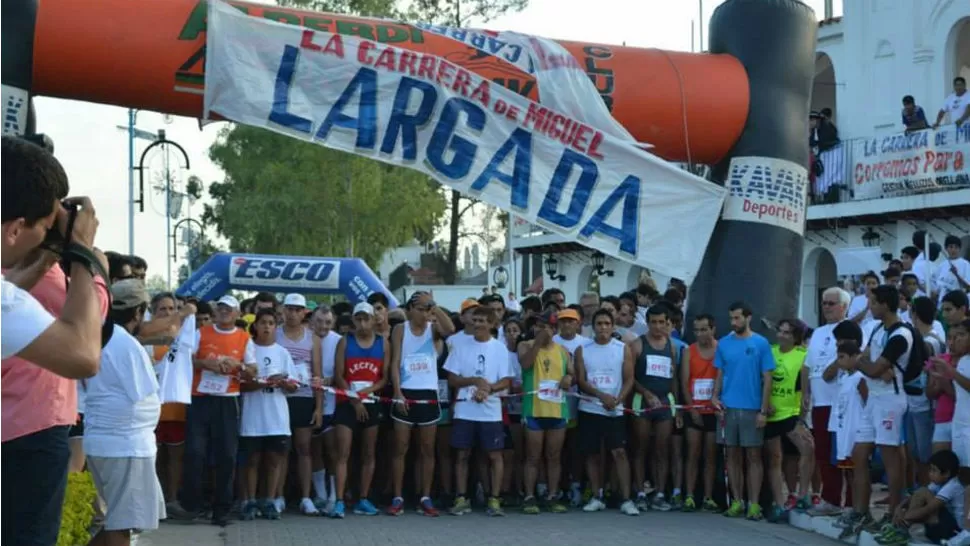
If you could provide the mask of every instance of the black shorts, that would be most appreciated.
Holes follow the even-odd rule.
[[[701,414],[701,424],[697,425],[691,417],[689,413],[684,415],[685,427],[688,427],[692,429],[707,433],[712,433],[716,432],[717,418],[715,414]]]
[[[441,410],[438,404],[411,404],[407,406],[407,414],[405,415],[400,412],[397,404],[394,405],[391,415],[394,421],[403,423],[412,426],[417,426],[421,427],[426,426],[436,425],[441,416]],[[402,393],[406,400],[420,401],[436,401],[438,398],[438,393],[436,389],[419,390],[409,389],[402,389]]]
[[[357,415],[352,402],[343,402],[337,404],[333,419],[334,426],[344,426],[354,430],[373,427],[380,425],[380,419],[381,409],[377,403],[369,404],[366,403],[362,404],[367,411],[368,415],[368,419],[363,422],[357,421]]]
[[[579,443],[580,451],[584,456],[599,455],[601,450],[601,445],[605,445],[608,451],[624,447],[626,443],[626,419],[622,416],[607,416],[585,412],[579,412],[578,425]]]
[[[788,433],[795,429],[799,420],[798,415],[778,421],[765,423],[764,436],[767,439],[778,437],[783,437]]]
[[[244,453],[248,456],[254,453],[261,452],[268,452],[285,454],[289,451],[290,443],[290,436],[280,435],[272,436],[239,437],[239,443],[240,451]]]
[[[77,422],[69,427],[68,432],[68,438],[82,438],[84,433],[84,417],[83,413],[77,415],[78,417]]]
[[[321,436],[332,430],[334,425],[334,415],[332,414],[330,415],[323,415],[323,423],[318,427],[313,430],[313,437]]]
[[[797,447],[786,435],[782,435],[781,438],[782,450],[783,456],[801,456]]]
[[[310,427],[316,400],[312,397],[288,397],[287,401],[289,412],[290,429],[306,428]]]

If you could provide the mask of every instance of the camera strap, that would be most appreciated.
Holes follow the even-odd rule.
[[[78,211],[77,207],[69,207],[64,240],[58,244],[44,243],[44,248],[60,256],[60,265],[66,276],[66,288],[69,288],[70,280],[70,272],[73,264],[79,264],[89,271],[92,277],[100,276],[103,280],[107,289],[108,308],[111,304],[110,277],[101,262],[92,250],[73,242],[71,238]]]

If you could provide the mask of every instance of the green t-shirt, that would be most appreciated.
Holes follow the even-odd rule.
[[[775,413],[766,420],[770,422],[776,422],[800,415],[802,396],[802,389],[800,376],[806,355],[806,349],[802,347],[796,347],[786,353],[782,352],[778,345],[772,345],[772,352],[777,366],[772,373],[773,380],[770,401]]]

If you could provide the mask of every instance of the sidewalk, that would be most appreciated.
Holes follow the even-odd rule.
[[[226,546],[225,529],[204,523],[189,524],[169,523],[162,521],[157,530],[140,534],[136,540],[132,540],[132,546]]]

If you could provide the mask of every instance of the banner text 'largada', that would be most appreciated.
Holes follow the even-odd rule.
[[[725,189],[700,179],[586,123],[564,115],[500,87],[441,58],[349,36],[306,30],[244,15],[223,2],[210,2],[204,113],[263,128],[339,150],[416,169],[461,192],[614,257],[689,281],[696,273],[724,201]]]

